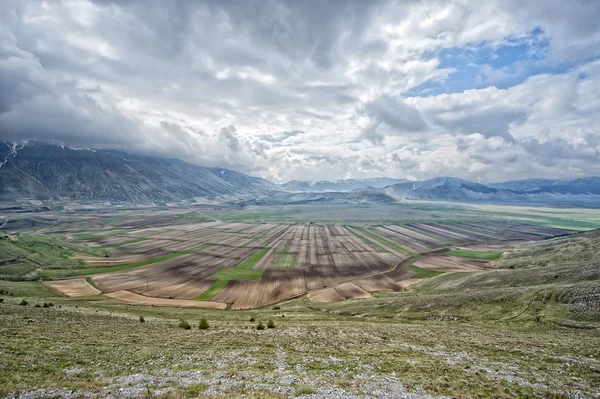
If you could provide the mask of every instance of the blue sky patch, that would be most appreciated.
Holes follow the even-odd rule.
[[[429,56],[439,58],[440,62],[439,69],[453,69],[446,81],[429,81],[413,89],[407,96],[428,96],[446,93],[462,92],[466,90],[483,88],[493,86],[504,89],[514,86],[521,83],[531,76],[541,74],[562,74],[574,66],[569,63],[558,63],[551,60],[549,56],[549,40],[540,28],[536,28],[524,37],[514,38],[507,38],[502,44],[483,42],[469,46],[446,48],[430,53]]]

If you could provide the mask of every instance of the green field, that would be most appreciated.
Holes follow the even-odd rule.
[[[222,268],[211,276],[211,278],[217,280],[215,283],[204,292],[195,298],[197,300],[210,300],[224,288],[230,280],[259,280],[262,276],[265,270],[257,270],[251,269],[269,250],[269,248],[262,248],[253,254],[243,262],[234,268]]]
[[[288,253],[290,245],[290,240],[287,240],[284,246],[279,254],[277,259],[275,263],[275,269],[279,269],[290,270],[295,268],[297,255],[294,253]]]
[[[404,266],[408,269],[416,272],[417,274],[413,276],[412,277],[412,278],[423,279],[434,277],[444,273],[431,270],[421,268],[417,266],[411,264]]]

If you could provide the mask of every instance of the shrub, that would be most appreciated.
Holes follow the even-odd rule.
[[[139,322],[144,323],[145,323],[145,320],[143,316],[139,316]]]
[[[41,305],[37,304],[35,304],[34,307],[37,308],[41,308]]]
[[[191,329],[191,325],[185,320],[184,319],[180,319],[180,321],[178,325],[179,328],[182,328],[187,330]]]
[[[49,307],[53,307],[55,305],[51,302],[49,302],[48,305]]]
[[[0,302],[1,304],[4,300],[4,298],[0,298]]]
[[[280,310],[280,306],[276,306],[271,309],[275,310]]]
[[[50,306],[48,303],[44,302],[42,306],[44,308],[49,308]]]
[[[199,329],[201,330],[205,330],[209,328],[209,325],[206,319],[204,318],[202,318],[199,323]]]
[[[256,321],[255,320],[255,318],[254,317],[250,317],[249,321],[252,322]]]
[[[25,300],[22,300],[19,305],[23,306],[27,306],[28,304],[29,303]]]
[[[272,319],[270,319],[267,324],[267,327],[271,329],[275,328],[275,324]]]
[[[264,330],[265,328],[266,327],[262,324],[263,323],[259,321],[259,322],[256,328],[258,330]]]

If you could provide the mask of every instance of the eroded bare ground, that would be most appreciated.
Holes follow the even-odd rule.
[[[49,309],[18,306],[16,298],[0,303],[0,336],[10,339],[0,340],[2,367],[0,374],[0,396],[12,398],[125,398],[244,397],[286,398],[298,395],[305,398],[424,398],[598,397],[600,384],[598,350],[600,338],[596,330],[580,330],[509,324],[480,325],[427,322],[405,324],[388,320],[368,319],[311,311],[291,303],[276,311],[230,312],[181,310],[143,307],[118,307],[60,299]],[[275,320],[276,328],[257,332],[249,317],[264,321],[268,318]],[[194,326],[192,330],[177,329],[178,317],[185,318]],[[201,332],[196,326],[200,317],[207,317],[211,329]],[[145,315],[146,323],[138,322],[138,315]],[[546,396],[552,394],[574,394],[576,396]]]

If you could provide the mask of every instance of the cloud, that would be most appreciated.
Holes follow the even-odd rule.
[[[387,176],[421,179],[445,174],[485,181],[534,176],[561,177],[599,174],[600,57],[600,2],[587,0],[564,2],[550,0],[541,4],[513,0],[473,1],[396,1],[294,2],[268,1],[229,2],[95,1],[77,0],[48,2],[6,0],[0,18],[0,139],[13,141],[31,138],[168,156],[203,165],[228,167],[276,180]],[[472,58],[485,48],[486,62]]]

